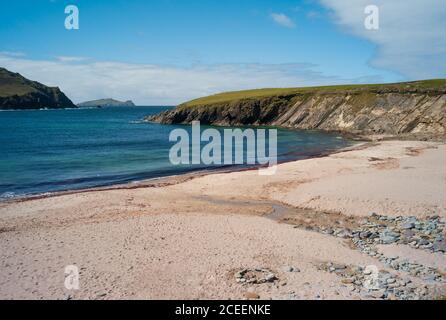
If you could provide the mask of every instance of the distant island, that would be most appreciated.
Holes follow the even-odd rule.
[[[124,102],[109,98],[107,99],[102,99],[90,101],[85,102],[77,104],[77,106],[82,108],[89,107],[96,107],[100,108],[109,107],[133,107],[136,105],[130,100]]]
[[[76,108],[72,101],[57,87],[48,87],[38,82],[29,80],[18,73],[14,73],[0,67],[0,110],[42,109],[43,108],[53,109],[70,108]]]

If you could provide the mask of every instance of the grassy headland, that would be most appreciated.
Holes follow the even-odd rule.
[[[430,80],[425,80],[409,82],[382,84],[365,84],[345,85],[323,86],[308,87],[286,88],[269,88],[226,92],[195,99],[181,104],[180,107],[193,107],[216,104],[219,103],[227,103],[239,100],[257,98],[280,96],[284,96],[297,94],[332,93],[347,91],[365,91],[365,92],[373,90],[396,90],[401,91],[406,90],[446,88],[446,79],[432,79]]]

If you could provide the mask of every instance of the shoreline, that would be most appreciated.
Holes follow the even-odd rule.
[[[446,292],[446,253],[439,251],[442,243],[435,240],[446,221],[446,169],[443,164],[446,148],[444,143],[405,141],[382,141],[365,143],[322,157],[281,163],[275,176],[261,177],[253,170],[207,174],[155,187],[123,188],[79,192],[23,201],[0,203],[0,263],[4,271],[0,276],[0,297],[11,299],[242,299],[425,299],[434,298]],[[80,291],[64,289],[64,268],[73,264],[80,269]],[[363,271],[366,266],[375,266],[383,283],[378,290],[367,290]],[[404,242],[405,231],[401,227],[413,220],[423,228],[412,230],[415,240]],[[416,242],[424,227],[432,227],[431,236],[426,238],[431,246]],[[264,273],[274,273],[276,280],[263,282]],[[398,238],[382,228],[383,223],[399,234]],[[369,234],[378,234],[378,243]]]
[[[50,192],[45,192],[8,198],[0,198],[0,203],[11,203],[28,201],[73,194],[113,190],[128,190],[144,188],[156,188],[162,186],[167,186],[180,183],[200,177],[213,174],[239,172],[257,170],[263,166],[255,165],[246,167],[242,167],[235,165],[230,166],[224,166],[220,168],[208,169],[198,169],[195,171],[186,172],[168,176],[145,179],[138,181],[112,184],[88,188],[72,189]],[[344,147],[337,150],[327,151],[320,152],[297,160],[295,159],[282,161],[278,161],[278,165],[287,163],[324,157],[329,156],[333,154],[351,151],[373,142],[364,140],[357,140],[350,146]]]

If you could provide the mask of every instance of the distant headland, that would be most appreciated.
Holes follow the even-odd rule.
[[[50,87],[35,81],[30,80],[17,73],[12,72],[4,68],[0,68],[0,110],[20,110],[43,109],[81,108],[90,107],[100,108],[111,107],[134,107],[135,105],[131,100],[125,101],[121,101],[110,98],[87,101],[76,105],[57,87]]]

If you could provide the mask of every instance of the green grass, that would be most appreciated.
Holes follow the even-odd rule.
[[[383,84],[370,84],[348,85],[322,86],[294,88],[271,88],[237,91],[221,93],[192,100],[182,104],[181,107],[192,107],[222,103],[227,103],[238,100],[268,97],[310,93],[348,91],[355,90],[364,91],[381,88],[393,88],[397,89],[412,88],[431,88],[446,87],[446,79],[434,79],[430,80],[426,80],[410,82]]]
[[[37,90],[31,86],[32,82],[16,74],[10,72],[3,68],[0,68],[0,97],[6,97],[16,95],[24,95],[31,92],[35,92]]]
[[[0,97],[6,97],[16,95],[20,96],[36,91],[32,87],[19,85],[3,85],[5,86],[0,85]]]

